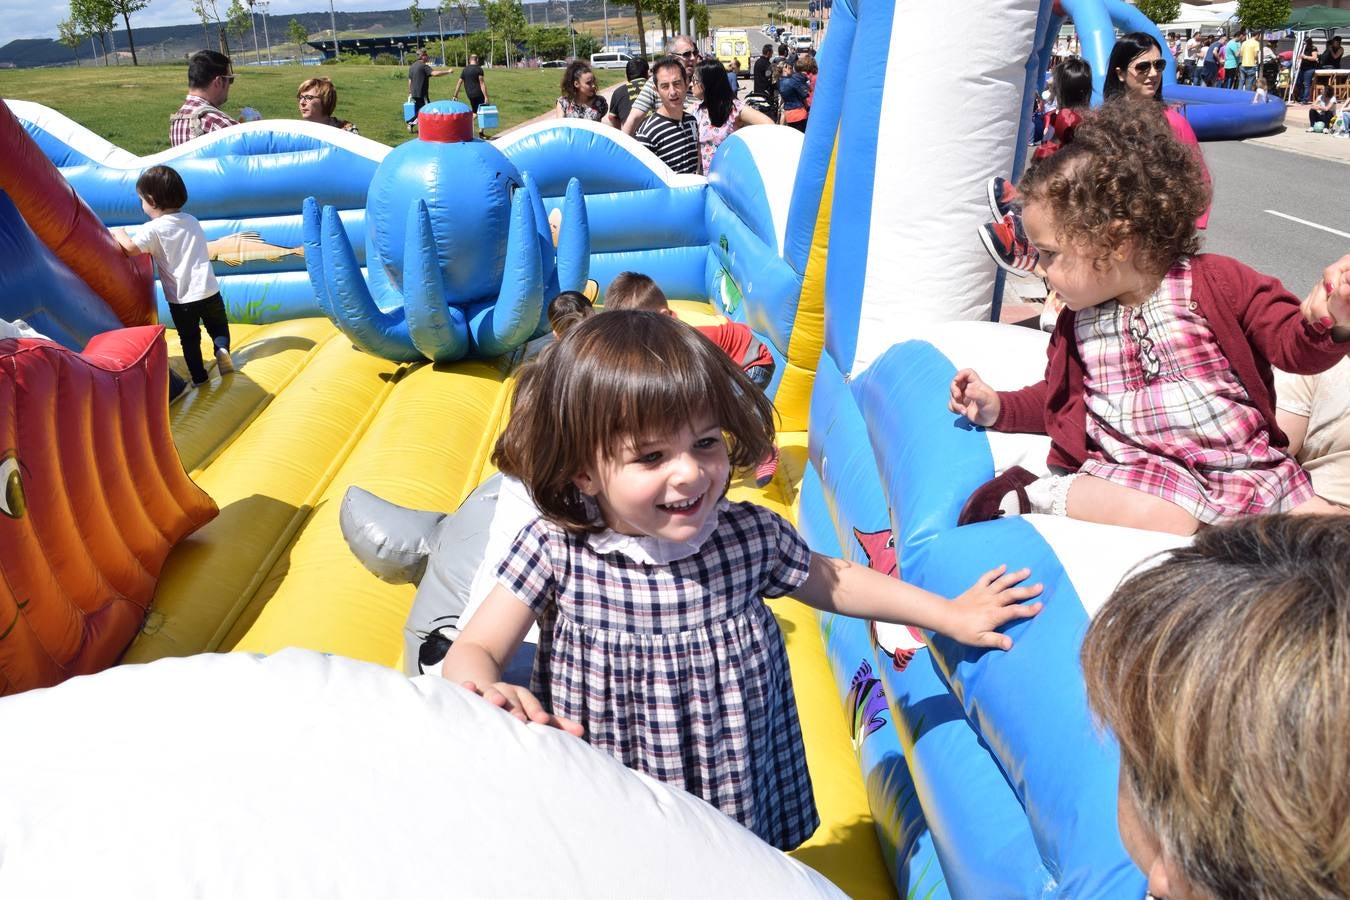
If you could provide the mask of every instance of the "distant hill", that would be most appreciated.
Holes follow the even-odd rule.
[[[185,60],[188,54],[207,46],[216,48],[215,25],[210,26],[209,37],[200,24],[150,27],[138,27],[133,16],[133,38],[139,59],[143,64]],[[0,67],[29,68],[76,65],[76,53],[53,38],[13,40],[0,48]],[[365,35],[409,35],[411,30],[407,7],[387,11],[337,12],[335,18],[339,37],[355,37]],[[329,11],[287,15],[268,15],[266,27],[276,58],[278,45],[284,45],[287,53],[293,49],[286,36],[290,19],[298,20],[316,44],[328,37],[331,26]],[[525,5],[527,17],[537,24],[547,21],[560,26],[567,20],[563,0],[550,0],[546,3],[529,3]],[[571,12],[576,20],[601,19],[603,0],[571,0]],[[126,31],[120,27],[112,33],[116,49],[123,64],[130,64]],[[435,8],[424,6],[423,35],[434,39],[437,35]],[[625,17],[632,22],[633,8],[616,2],[607,4],[611,22]],[[456,9],[442,15],[442,23],[446,31],[461,31],[463,23]],[[487,26],[477,7],[470,7],[469,32],[482,30]],[[81,66],[93,64],[93,48],[88,40],[77,49]],[[240,41],[230,36],[230,44],[238,50],[253,50],[251,32]],[[257,15],[258,40],[261,48],[264,38],[264,16]],[[710,5],[734,4],[738,0],[711,0]]]
[[[148,27],[137,27],[133,16],[133,39],[141,63],[156,63],[185,59],[190,54],[204,47],[217,48],[216,28],[213,22],[207,30],[200,24]],[[22,68],[75,65],[75,52],[53,38],[14,40],[0,48],[0,66]],[[411,30],[407,8],[397,10],[362,12],[337,12],[335,18],[339,36],[366,34],[408,34]],[[266,17],[266,30],[275,51],[281,45],[292,51],[286,32],[291,19],[298,20],[316,43],[328,36],[331,27],[329,11]],[[119,28],[113,32],[114,43],[124,64],[130,64],[126,30]],[[423,22],[423,31],[434,39],[437,34],[435,12],[430,10]],[[79,47],[80,65],[91,65],[93,48],[88,40]],[[485,28],[483,17],[476,8],[470,8],[470,31]],[[251,32],[241,42],[232,35],[227,39],[237,49],[253,50]],[[260,48],[264,40],[264,18],[260,13],[256,18]],[[463,25],[457,12],[452,23],[443,15],[444,24],[457,30]]]

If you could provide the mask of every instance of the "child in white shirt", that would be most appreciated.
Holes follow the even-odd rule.
[[[196,218],[181,211],[188,198],[186,187],[180,175],[168,166],[154,166],[143,172],[135,187],[150,222],[132,233],[118,227],[111,232],[128,256],[149,253],[154,258],[165,297],[182,346],[183,357],[194,384],[200,386],[208,381],[200,347],[200,326],[204,326],[212,339],[219,372],[223,375],[235,371],[230,354],[230,336],[226,311],[209,258],[205,233]]]

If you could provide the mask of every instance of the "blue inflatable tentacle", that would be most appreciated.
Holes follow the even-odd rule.
[[[543,307],[542,265],[533,206],[527,191],[516,191],[512,197],[505,263],[500,291],[497,300],[484,306],[477,304],[471,307],[470,333],[478,356],[491,357],[516,349],[530,339],[539,323]]]
[[[547,314],[548,302],[560,292],[555,245],[547,213],[537,181],[527,172],[521,172],[523,188],[528,192],[534,212],[539,239],[541,259],[541,278],[545,301],[542,305],[540,319],[531,337],[536,338],[547,334],[551,329]]]
[[[405,233],[404,264],[404,307],[410,339],[421,354],[434,362],[449,362],[463,358],[469,350],[468,323],[461,309],[446,305],[438,260],[436,242],[425,200],[418,200],[409,211]]]
[[[563,214],[557,249],[558,286],[561,291],[582,291],[589,277],[590,246],[589,229],[585,199],[580,181],[573,177],[568,183],[562,208]]]
[[[302,212],[302,242],[305,253],[304,258],[306,269],[319,307],[327,318],[334,319],[333,306],[323,268],[321,209],[316,198],[311,196],[304,200]]]
[[[348,238],[335,208],[329,205],[323,211],[321,243],[324,278],[329,288],[335,323],[358,349],[395,361],[417,361],[423,358],[411,340],[402,308],[385,314],[374,302],[364,280]]]

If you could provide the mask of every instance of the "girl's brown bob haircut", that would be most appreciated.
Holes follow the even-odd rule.
[[[1210,188],[1204,180],[1197,152],[1176,140],[1160,105],[1121,98],[1085,112],[1070,144],[1027,170],[1019,184],[1023,204],[1046,203],[1052,212],[1059,241],[1093,249],[1102,261],[1129,240],[1136,242],[1135,264],[1143,271],[1162,276],[1179,258],[1199,253],[1200,243],[1195,223],[1209,205]]]
[[[1170,552],[1159,565],[1134,573],[1119,586],[1088,627],[1081,654],[1089,704],[1120,743],[1122,784],[1165,853],[1197,893],[1227,900],[1350,897],[1350,757],[1344,744],[1350,732],[1350,516],[1279,515],[1252,518],[1199,532],[1192,545]]]
[[[775,414],[770,401],[718,347],[693,328],[663,313],[620,311],[592,317],[573,327],[565,337],[522,371],[513,398],[512,418],[494,448],[493,463],[504,473],[522,480],[543,516],[573,533],[596,532],[605,528],[588,511],[572,479],[600,461],[620,460],[633,442],[706,421],[719,425],[727,436],[730,461],[737,469],[756,465],[772,452]]]

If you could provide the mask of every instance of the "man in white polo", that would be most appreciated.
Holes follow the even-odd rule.
[[[676,35],[667,46],[669,56],[677,59],[683,64],[686,92],[683,102],[685,109],[691,113],[698,102],[697,98],[691,93],[694,69],[701,60],[701,55],[693,41],[687,35]],[[626,133],[632,135],[636,133],[638,125],[659,105],[659,101],[653,78],[649,78],[631,105],[631,110],[627,118],[622,124],[622,130]]]

